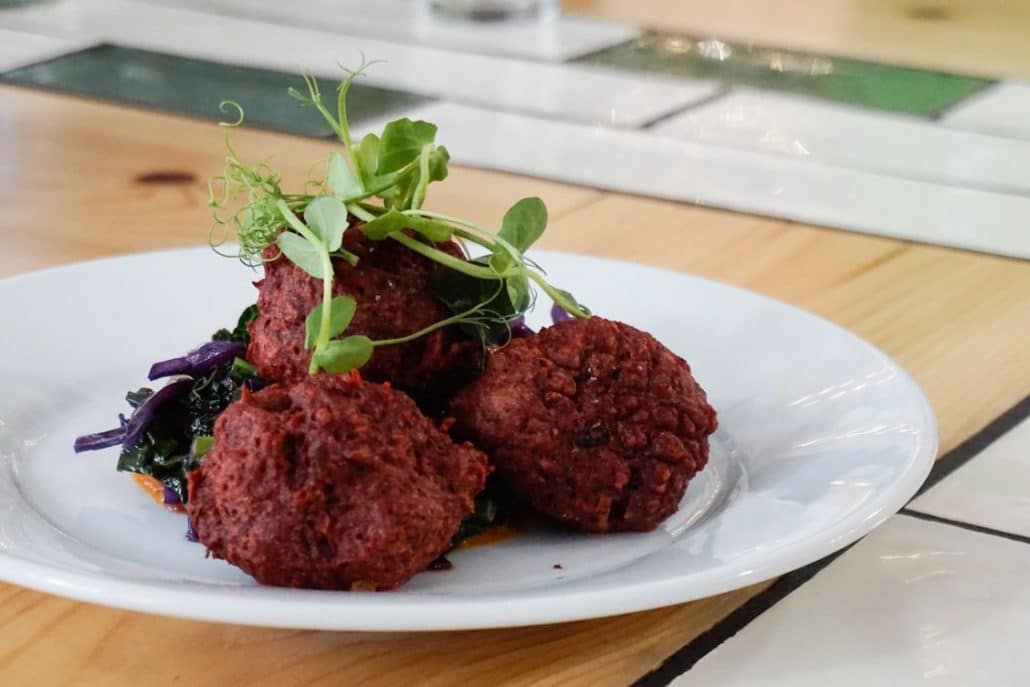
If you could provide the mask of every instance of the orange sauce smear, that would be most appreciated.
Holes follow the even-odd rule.
[[[472,548],[496,544],[519,536],[524,530],[518,529],[505,524],[491,525],[479,533],[471,536],[464,540],[459,544],[459,548]]]
[[[136,484],[140,487],[157,503],[169,510],[176,512],[185,512],[185,507],[181,504],[175,504],[173,505],[164,503],[163,486],[161,482],[152,477],[135,473],[129,473]]]
[[[540,517],[527,513],[519,513],[508,517],[505,521],[488,526],[483,531],[468,538],[459,544],[458,548],[472,548],[497,544],[514,538],[541,526],[542,522]]]

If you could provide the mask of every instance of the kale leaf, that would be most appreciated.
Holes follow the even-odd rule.
[[[238,359],[222,365],[206,376],[195,379],[189,393],[160,405],[147,429],[133,446],[123,449],[119,457],[117,469],[153,477],[175,492],[182,503],[187,503],[187,474],[201,464],[203,458],[193,448],[197,439],[210,436],[216,419],[221,412],[240,396],[243,387],[256,388],[261,382],[250,365]],[[221,329],[213,335],[213,340],[230,340],[245,344],[250,343],[247,326],[257,315],[257,306],[250,306],[241,315],[234,330]],[[126,400],[133,409],[137,408],[153,393],[152,389],[144,387],[127,393]]]

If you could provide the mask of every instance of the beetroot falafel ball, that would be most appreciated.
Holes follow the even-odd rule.
[[[470,439],[485,452],[515,497],[542,513],[592,532],[651,530],[676,511],[690,479],[705,466],[708,456],[708,436],[717,428],[716,415],[686,363],[649,334],[622,323],[593,318],[563,322],[490,353],[485,372],[475,383],[459,392],[451,404],[456,434]]]
[[[419,330],[451,315],[443,303],[430,292],[430,280],[442,267],[392,240],[371,241],[356,224],[345,231],[343,247],[360,258],[356,267],[335,258],[334,295],[348,295],[357,301],[357,309],[346,334],[362,334],[374,340],[397,338]],[[307,377],[312,350],[305,348],[305,318],[322,299],[322,283],[282,256],[264,264],[265,278],[256,284],[259,290],[257,318],[249,325],[251,339],[246,358],[255,364],[261,377],[274,381],[291,382]],[[474,378],[482,368],[483,352],[481,344],[453,326],[433,332],[408,343],[379,347],[360,373],[370,381],[386,382],[422,401],[443,397]],[[435,247],[461,258],[461,249],[452,241]],[[275,247],[266,252],[266,259],[278,254]]]
[[[215,556],[238,566],[262,584],[321,589],[392,589],[406,582],[447,549],[462,520],[474,510],[474,496],[482,489],[489,470],[485,456],[467,444],[457,445],[421,413],[410,398],[385,386],[336,375],[318,375],[289,386],[275,385],[244,397],[221,413],[214,427],[214,445],[201,467],[190,474],[188,512],[201,542]]]

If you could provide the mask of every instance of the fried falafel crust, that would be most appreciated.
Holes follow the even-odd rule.
[[[356,267],[334,258],[334,296],[349,295],[357,301],[357,308],[346,334],[362,334],[376,341],[409,335],[451,315],[442,302],[432,294],[429,283],[438,270],[443,268],[392,240],[371,241],[356,224],[346,230],[342,247],[359,257]],[[283,382],[297,381],[307,376],[312,351],[305,348],[305,318],[322,299],[322,283],[277,253],[274,247],[266,250],[265,278],[255,284],[259,289],[257,318],[249,325],[251,341],[246,355],[264,379]],[[388,383],[421,401],[435,402],[471,380],[482,370],[483,352],[482,344],[453,326],[437,330],[408,343],[379,347],[361,371],[364,379]],[[452,241],[435,247],[462,258],[461,249]]]
[[[677,510],[690,479],[708,463],[708,437],[717,427],[716,414],[686,363],[649,334],[622,323],[594,317],[560,323],[491,353],[483,376],[457,394],[450,406],[456,436],[469,439],[485,452],[514,496],[539,512],[591,532],[652,530]]]
[[[190,474],[188,512],[201,542],[212,555],[238,566],[262,584],[302,588],[384,590],[400,586],[448,549],[461,521],[474,510],[474,497],[483,487],[489,470],[485,456],[468,444],[456,444],[420,412],[410,398],[385,386],[336,375],[317,375],[288,386],[276,385],[245,396],[222,413],[215,424],[214,445],[201,467]]]

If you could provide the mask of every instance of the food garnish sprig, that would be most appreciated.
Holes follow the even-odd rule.
[[[264,162],[251,167],[243,163],[226,140],[228,153],[224,173],[212,180],[210,202],[217,224],[235,232],[240,250],[236,256],[251,267],[283,256],[323,284],[322,301],[306,316],[306,347],[313,350],[309,372],[343,373],[363,366],[377,347],[405,343],[452,324],[471,326],[487,345],[503,344],[510,335],[507,324],[533,306],[532,282],[572,316],[587,317],[591,313],[569,293],[550,284],[539,267],[523,254],[544,233],[548,212],[540,198],[523,198],[506,212],[499,232],[493,232],[473,222],[423,209],[428,185],[447,177],[449,153],[435,142],[437,125],[405,118],[389,122],[380,135],[369,133],[356,143],[352,138],[347,115],[347,94],[354,81],[370,64],[363,61],[359,68],[348,72],[338,88],[335,114],[324,104],[318,83],[310,74],[304,77],[307,93],[291,88],[288,95],[319,112],[342,142],[345,154],[329,153],[322,180],[308,180],[305,189],[314,193],[284,194],[279,173]],[[355,266],[360,258],[343,248],[343,236],[353,217],[362,222],[361,231],[372,241],[392,240],[446,268],[432,287],[454,314],[427,327],[398,338],[375,340],[358,333],[343,337],[358,307],[349,295],[333,296],[334,258]],[[432,245],[457,238],[486,249],[486,255],[466,261]],[[223,102],[222,109],[233,108],[239,117],[225,126],[241,125],[244,111],[237,103]],[[264,251],[274,244],[278,250],[269,259]],[[222,242],[211,240],[217,251]]]

